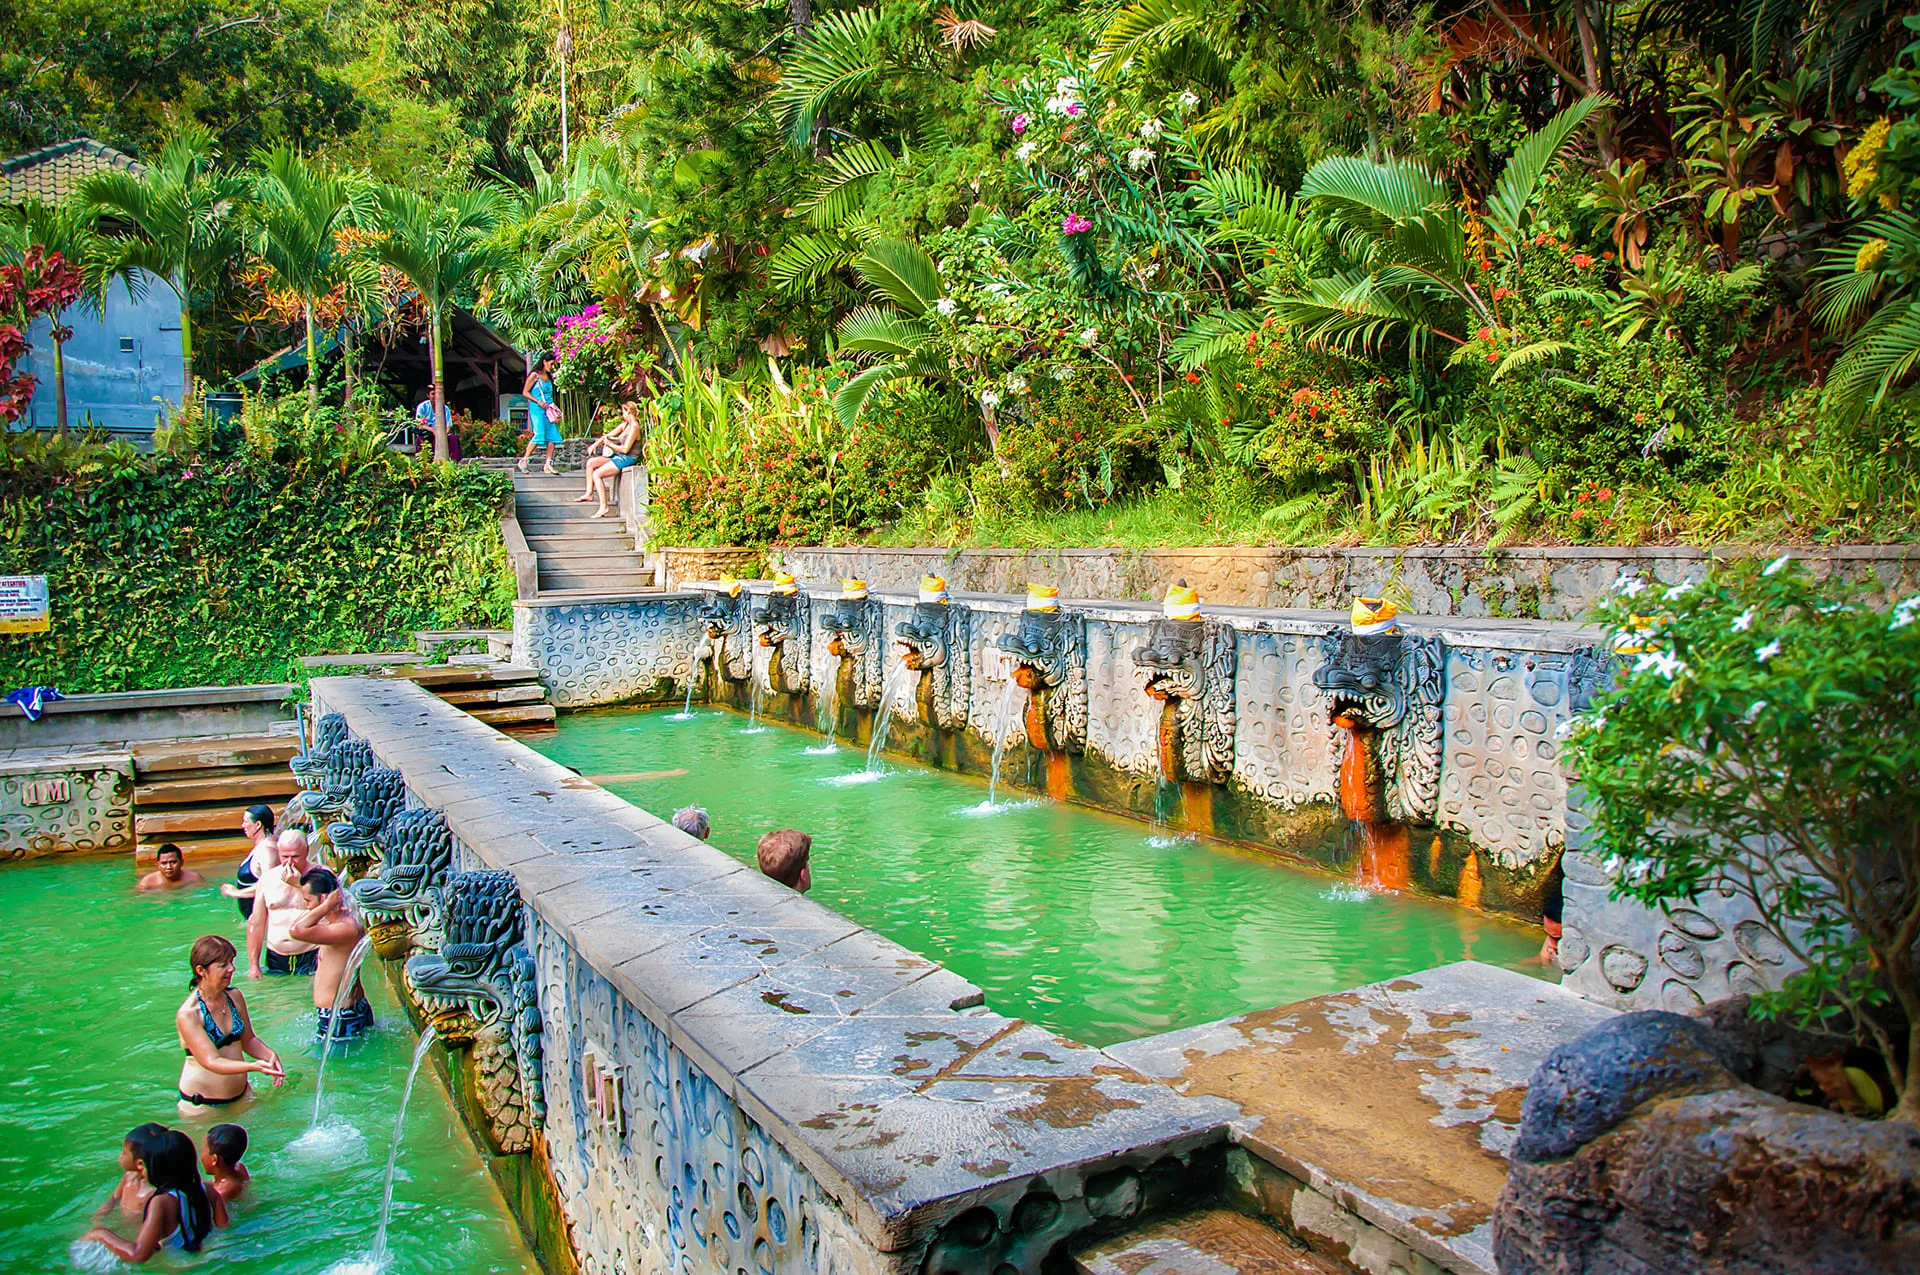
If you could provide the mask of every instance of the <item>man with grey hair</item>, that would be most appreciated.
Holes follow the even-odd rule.
[[[675,811],[671,821],[674,827],[702,841],[709,839],[711,829],[707,812],[704,808],[696,806],[688,806]]]
[[[310,908],[299,881],[313,865],[306,833],[298,829],[285,829],[277,837],[278,863],[251,889],[258,903],[247,923],[247,944],[250,977],[259,978],[268,973],[312,975],[317,967],[317,944],[292,937],[292,928]]]

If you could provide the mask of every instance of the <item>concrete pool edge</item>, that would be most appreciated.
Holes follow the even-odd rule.
[[[316,709],[339,712],[380,763],[401,771],[414,804],[441,807],[451,834],[474,864],[511,872],[528,913],[545,1025],[546,1154],[582,1269],[639,1244],[667,1243],[674,1197],[664,1154],[633,1164],[639,1130],[597,1128],[579,1078],[586,1054],[618,1057],[649,1145],[714,1168],[724,1199],[781,1186],[750,1211],[705,1217],[702,1247],[740,1245],[770,1269],[908,1270],[943,1266],[1031,1268],[1063,1239],[1119,1229],[1143,1208],[1142,1180],[1175,1181],[1188,1196],[1218,1192],[1218,1153],[1237,1143],[1309,1185],[1314,1204],[1280,1220],[1366,1267],[1414,1252],[1445,1270],[1487,1270],[1474,1246],[1429,1233],[1417,1214],[1376,1205],[1377,1187],[1336,1179],[1309,1161],[1262,1144],[1244,1101],[1211,1093],[1184,1094],[1126,1061],[1183,1032],[1098,1051],[986,1010],[955,1011],[978,991],[947,970],[783,888],[408,683],[328,677],[313,682]],[[1556,988],[1487,967],[1460,964],[1497,1000],[1502,978],[1526,985],[1526,995],[1605,1014]],[[1501,1050],[1502,1088],[1523,1082],[1545,1047]],[[774,1203],[787,1218],[811,1218],[812,1260],[792,1248],[808,1227],[771,1227]],[[779,945],[775,965],[729,947]],[[816,1256],[822,1241],[845,1254],[824,1268]]]

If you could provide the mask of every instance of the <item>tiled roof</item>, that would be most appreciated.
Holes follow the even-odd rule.
[[[143,167],[131,157],[90,139],[81,138],[25,153],[0,162],[0,204],[18,205],[32,198],[48,204],[60,202],[73,192],[83,179],[97,172],[115,168],[137,172]]]

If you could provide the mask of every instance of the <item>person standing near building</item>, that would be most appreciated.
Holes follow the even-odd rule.
[[[551,475],[557,473],[553,465],[554,449],[562,440],[559,424],[562,415],[555,401],[548,357],[542,356],[535,360],[529,371],[523,391],[529,402],[529,421],[532,431],[528,445],[518,464],[519,472],[527,472],[535,449],[544,445],[546,449],[543,473]]]

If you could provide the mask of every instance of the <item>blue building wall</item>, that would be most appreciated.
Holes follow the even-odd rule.
[[[76,305],[63,316],[75,331],[64,350],[69,427],[79,428],[91,420],[142,446],[161,422],[168,407],[179,403],[183,392],[180,308],[173,291],[157,280],[150,280],[144,299],[134,300],[124,286],[117,285],[109,292],[104,317],[96,317],[86,306]],[[30,351],[27,368],[38,380],[23,426],[46,431],[57,424],[50,323],[41,318],[29,330]]]

